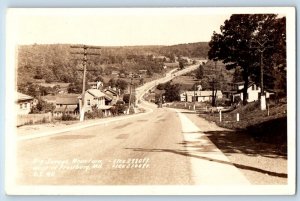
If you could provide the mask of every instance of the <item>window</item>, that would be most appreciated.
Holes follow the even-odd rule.
[[[20,104],[20,108],[21,110],[23,105],[21,104]]]
[[[90,100],[87,100],[87,105],[90,106],[91,102],[90,104]]]
[[[252,85],[252,90],[255,90],[255,85]]]
[[[24,103],[24,109],[28,108],[27,107],[27,103]]]

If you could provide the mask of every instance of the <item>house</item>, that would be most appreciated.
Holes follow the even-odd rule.
[[[120,72],[118,71],[112,71],[111,74],[113,77],[118,77]]]
[[[173,63],[169,62],[170,63],[165,62],[164,65],[165,66],[168,68],[178,68],[179,66],[179,62],[171,62]]]
[[[112,106],[111,105],[112,99],[114,99],[105,93],[97,89],[89,89],[85,92],[84,96],[84,100],[85,112],[91,112],[94,106],[95,107],[98,109],[101,109],[105,117],[111,114],[110,110]],[[82,107],[82,95],[81,95],[78,97],[80,101],[80,111]]]
[[[235,102],[237,100],[243,100],[243,96],[244,82],[239,82],[231,84],[231,90],[223,92],[225,98],[229,99],[232,101],[230,102]],[[247,93],[247,102],[251,102],[255,101],[260,100],[261,89],[258,85],[253,82],[250,82],[248,86]],[[265,91],[264,89],[267,100],[269,98],[271,98],[269,97],[275,93],[270,90],[266,89]]]
[[[108,88],[104,90],[104,93],[111,97],[112,97],[112,101],[111,103],[112,105],[116,103],[120,98],[120,90],[117,91],[117,90],[110,88]]]
[[[34,98],[25,94],[24,94],[17,92],[17,101],[16,99],[17,113],[19,115],[25,115],[30,113],[32,105]]]
[[[98,89],[103,86],[103,83],[101,81],[97,81],[95,82],[88,82],[88,86],[89,85],[91,89]]]
[[[121,78],[126,78],[126,74],[124,73],[120,73],[119,76]]]
[[[162,55],[158,55],[160,56],[153,56],[153,59],[159,61],[164,61],[169,62],[170,60],[171,59],[167,57]]]
[[[146,75],[147,74],[147,70],[145,69],[141,69],[143,70],[139,70],[139,75]]]
[[[73,94],[71,95],[63,95],[65,96],[56,97],[55,102],[55,108],[53,113],[55,117],[61,117],[63,114],[73,116],[78,116],[79,114],[79,107],[78,94]]]
[[[202,102],[211,101],[212,99],[212,91],[185,91],[181,93],[180,94],[180,101],[185,102],[191,102],[195,101],[198,102]],[[223,96],[221,91],[217,91],[216,96],[217,99],[222,99]]]

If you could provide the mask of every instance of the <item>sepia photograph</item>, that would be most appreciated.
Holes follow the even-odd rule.
[[[295,91],[296,87],[295,74],[296,70],[295,51],[295,7],[220,8],[11,8],[7,10],[6,57],[6,114],[5,118],[6,132],[5,185],[7,194],[16,195],[208,195],[291,195],[295,193],[296,177],[296,152]]]

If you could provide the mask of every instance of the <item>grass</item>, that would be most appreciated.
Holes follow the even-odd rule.
[[[184,90],[191,90],[191,89],[195,83],[199,82],[199,81],[190,76],[179,76],[175,78],[171,81],[175,84],[179,84],[181,85],[181,89]]]
[[[246,106],[242,106],[231,112],[222,114],[222,122],[219,121],[219,114],[214,113],[210,114],[200,114],[200,116],[210,121],[215,122],[218,126],[238,131],[249,135],[257,141],[267,143],[274,144],[281,149],[280,151],[286,153],[287,149],[287,123],[286,104],[284,103],[279,104],[270,106],[269,116],[267,110],[261,111],[259,107],[259,102],[253,102],[255,103],[250,103]],[[240,120],[238,123],[236,120],[236,116],[238,112],[240,116]]]

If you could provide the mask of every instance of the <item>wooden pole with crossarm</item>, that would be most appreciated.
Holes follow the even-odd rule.
[[[268,45],[269,40],[264,40],[266,41],[262,42],[255,40],[256,41],[251,41],[250,46],[250,48],[258,50],[258,51],[260,54],[260,79],[261,95],[260,100],[261,104],[261,110],[266,110],[266,97],[264,93],[264,85],[263,81],[264,63],[263,64],[264,51],[269,48],[272,48],[273,46]],[[256,45],[253,44],[255,43]]]
[[[71,54],[83,55],[82,61],[83,67],[83,81],[82,90],[82,94],[81,99],[82,97],[81,103],[81,107],[79,113],[80,111],[80,121],[84,121],[85,105],[85,101],[84,99],[86,87],[85,85],[86,81],[86,75],[87,71],[98,71],[96,70],[87,70],[87,60],[88,60],[87,56],[94,55],[100,55],[100,53],[96,53],[90,52],[87,50],[94,49],[101,49],[101,47],[97,46],[79,45],[71,45],[73,46],[69,46],[73,49],[77,49],[77,50],[81,49],[82,50],[83,48],[83,52],[81,51],[75,52],[71,52]]]

